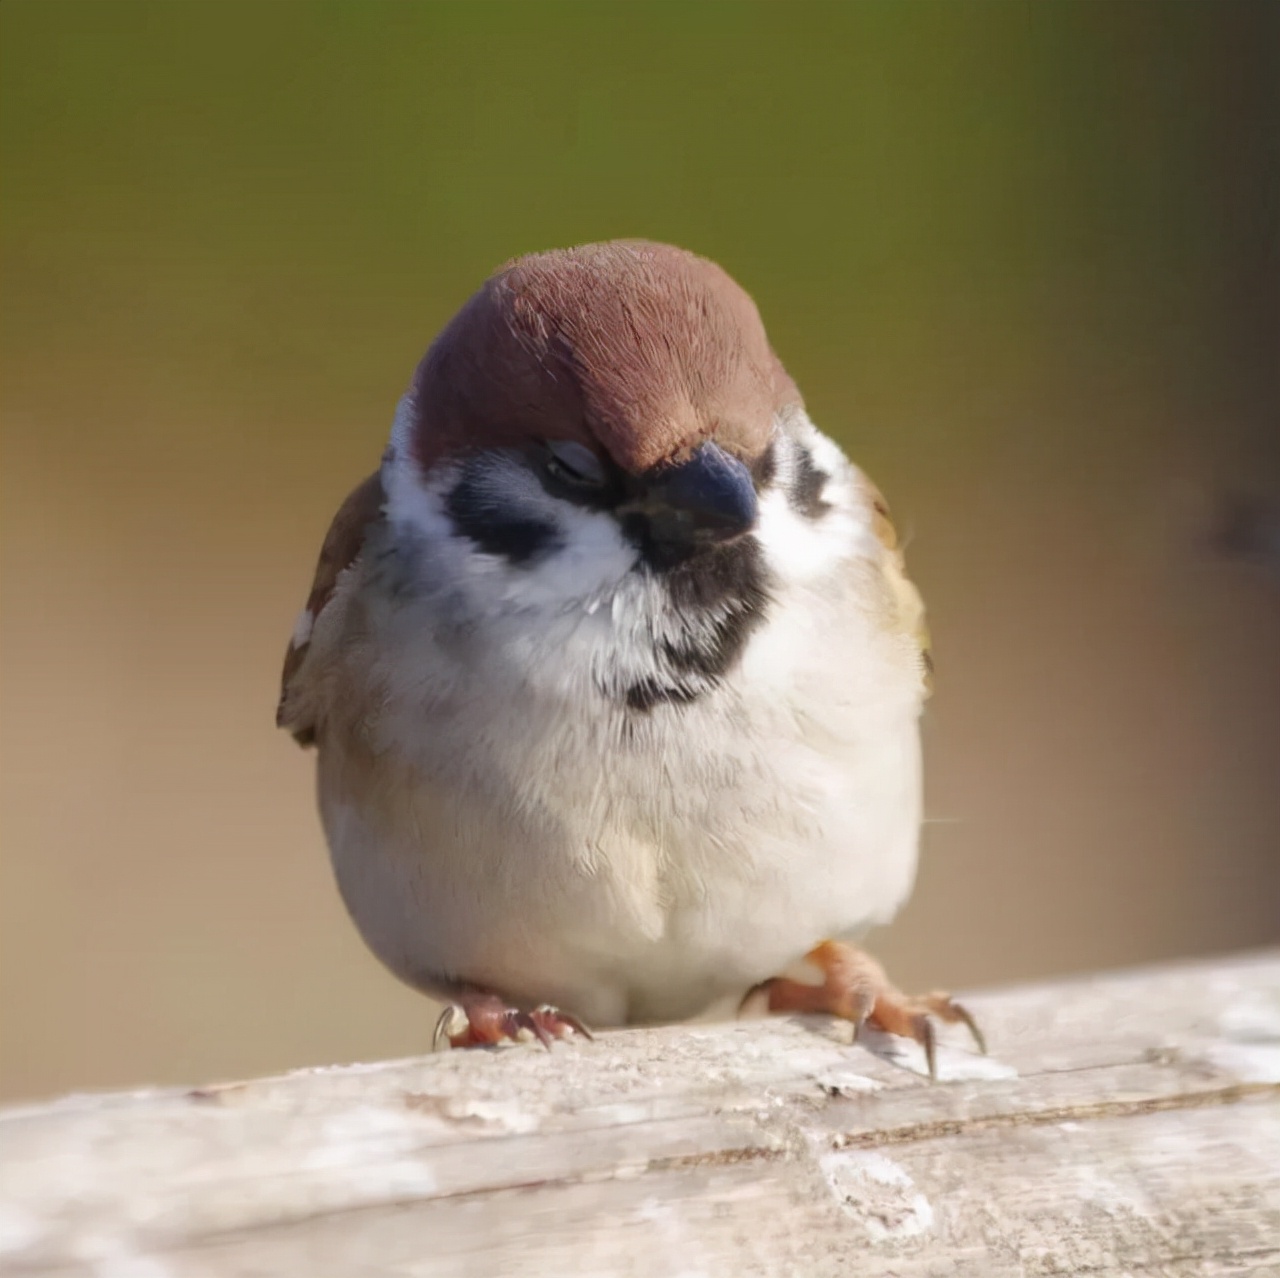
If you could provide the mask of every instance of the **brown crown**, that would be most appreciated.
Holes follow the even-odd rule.
[[[765,449],[777,410],[802,400],[771,348],[753,300],[723,270],[710,261],[668,245],[623,240],[531,255],[512,261],[489,279],[441,332],[416,371],[413,449],[424,468],[443,456],[480,447],[511,446],[532,439],[573,439],[604,452],[627,471],[637,473],[681,456],[707,437],[747,461]]]

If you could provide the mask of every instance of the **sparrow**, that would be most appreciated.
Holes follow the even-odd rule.
[[[919,719],[932,671],[923,614],[881,493],[815,425],[768,339],[752,297],[715,263],[667,244],[621,240],[523,256],[492,275],[435,338],[398,405],[382,464],[342,504],[323,543],[312,588],[287,650],[277,723],[317,753],[318,805],[340,894],[367,945],[399,979],[448,1004],[436,1034],[461,1047],[534,1036],[546,1043],[601,1027],[688,1020],[732,1000],[762,1002],[769,1012],[826,1013],[920,1041],[934,1073],[934,1018],[977,1026],[947,994],[906,997],[853,940],[894,915],[913,888],[922,810]]]

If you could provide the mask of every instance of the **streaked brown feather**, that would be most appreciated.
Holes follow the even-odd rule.
[[[333,520],[322,545],[305,611],[311,618],[311,633],[332,598],[340,577],[358,558],[370,529],[381,516],[385,495],[380,474],[375,472],[360,483],[343,502]],[[308,718],[293,714],[297,680],[310,646],[310,634],[302,642],[289,644],[283,667],[281,693],[277,711],[277,726],[289,728],[298,743],[305,746],[314,743],[315,724]]]

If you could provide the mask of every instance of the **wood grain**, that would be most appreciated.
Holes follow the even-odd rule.
[[[995,1054],[978,1058],[954,1037],[940,1054],[940,1083],[927,1083],[918,1049],[872,1035],[853,1046],[848,1027],[821,1021],[757,1021],[616,1033],[546,1052],[532,1045],[330,1069],[190,1090],[79,1097],[0,1114],[0,1273],[134,1277],[277,1274],[534,1275],[785,1275],[1280,1274],[1280,950],[1256,955],[970,995]]]

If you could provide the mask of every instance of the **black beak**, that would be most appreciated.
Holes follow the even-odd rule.
[[[679,557],[679,552],[690,553],[698,547],[732,540],[748,532],[757,520],[757,499],[751,474],[746,465],[710,442],[700,445],[687,462],[659,469],[646,477],[628,513],[643,520],[651,540]]]

